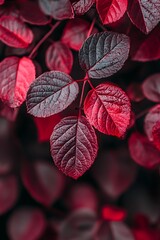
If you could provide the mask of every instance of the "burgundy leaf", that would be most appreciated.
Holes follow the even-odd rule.
[[[37,201],[47,206],[51,205],[52,203],[58,199],[62,192],[64,185],[64,180],[63,175],[60,174],[53,166],[48,164],[48,163],[41,161],[37,161],[31,164],[27,163],[23,166],[23,168],[21,174],[23,183],[26,188],[32,197]]]
[[[96,88],[89,91],[84,103],[84,111],[91,125],[92,125],[101,132],[106,134],[115,136],[120,137],[124,135],[128,126],[130,122],[131,109],[129,100],[127,96],[124,91],[120,88],[110,83],[105,83],[98,85]]]
[[[68,46],[63,43],[62,43],[59,41],[52,43],[49,47],[46,52],[46,54],[45,58],[47,67],[51,70],[56,70],[64,72],[68,74],[70,73],[72,68],[73,62],[73,58],[71,50],[68,47]]]
[[[39,142],[43,142],[51,140],[50,139],[51,134],[53,130],[53,129],[55,126],[61,119],[62,118],[60,114],[56,114],[49,117],[43,118],[34,117],[34,121],[36,125],[38,134],[38,138]],[[44,130],[45,128],[45,132]]]
[[[73,81],[73,79],[68,75],[62,72],[54,71],[49,71],[51,72],[46,72],[39,76],[32,84],[28,92],[27,97],[27,112],[37,117],[47,117],[60,112],[67,108],[76,98],[79,91],[79,88],[77,82]]]
[[[16,119],[19,109],[17,108],[10,108],[6,103],[5,105],[2,101],[2,103],[0,103],[0,116],[5,118],[9,121],[14,122]]]
[[[121,18],[123,16],[127,9],[128,1],[126,0],[96,0],[96,7],[102,22],[104,23],[102,24],[109,24],[115,22]]]
[[[37,240],[43,233],[45,229],[46,225],[46,221],[43,214],[38,208],[24,207],[22,208],[20,208],[14,212],[12,214],[9,219],[7,224],[8,234],[10,238],[10,240]]]
[[[80,240],[85,240],[94,239],[95,234],[98,228],[98,223],[97,219],[96,214],[89,209],[79,209],[81,210],[74,211],[68,218],[64,220],[60,228],[59,235],[59,240],[69,240],[73,239]]]
[[[130,158],[129,154],[126,148],[125,147],[121,147],[118,149],[113,150],[115,151],[103,151],[101,155],[98,158],[93,167],[93,176],[97,182],[104,193],[113,199],[116,199],[128,189],[134,181],[136,176],[137,170],[137,168],[135,164]]]
[[[4,214],[5,213],[13,207],[17,200],[18,196],[18,185],[17,178],[15,176],[11,175],[10,176],[0,177],[0,215]]]
[[[112,32],[104,32],[102,33],[97,33],[89,37],[84,43],[79,53],[79,59],[81,67],[87,72],[90,78],[101,78],[108,77],[112,75],[122,68],[123,64],[127,60],[130,46],[129,39],[126,35]]]
[[[113,240],[135,240],[133,235],[130,229],[122,222],[111,222],[110,225],[111,230],[113,238]]]
[[[82,15],[86,13],[92,6],[94,4],[95,0],[80,0],[76,1],[72,4],[74,11],[76,15]]]
[[[56,165],[61,171],[72,178],[76,179],[84,174],[90,167],[93,163],[97,154],[98,148],[97,140],[96,135],[94,130],[85,117],[81,116],[81,117],[72,116],[68,117],[62,119],[55,127],[51,136],[50,142],[51,146],[51,154]]]
[[[32,83],[35,78],[35,68],[33,63],[29,58],[25,57],[20,58],[16,57],[8,57],[3,60],[0,64],[0,80],[1,78],[0,85],[0,97],[3,101],[7,103],[9,107],[15,108],[18,107],[25,101],[27,92],[31,83]]]
[[[5,0],[0,0],[0,5],[4,4]]]
[[[39,0],[39,4],[41,8],[44,13],[51,16],[55,19],[60,20],[74,18],[74,12],[71,4],[69,0]]]
[[[128,4],[128,14],[131,20],[136,26],[138,28],[143,32],[146,34],[147,34],[154,29],[153,28],[157,25],[160,20],[160,4],[159,0],[148,0],[150,1],[142,0],[130,0]]]
[[[152,107],[146,116],[144,122],[144,128],[149,140],[152,141],[153,141],[153,137],[152,132],[154,126],[160,119],[160,104],[155,105],[153,108]]]
[[[104,220],[111,221],[123,221],[126,217],[126,211],[117,207],[108,205],[104,207],[103,206],[102,212],[102,216]]]
[[[83,43],[87,37],[87,36],[89,29],[90,25],[89,22],[88,22],[83,19],[80,19],[79,18],[72,20],[68,21],[64,29],[63,34],[61,40],[64,44],[65,44],[70,48],[74,50],[79,51]],[[94,27],[92,32],[95,33],[97,32],[97,29],[95,28]]]
[[[142,101],[144,98],[144,96],[141,88],[141,84],[139,83],[134,82],[130,84],[126,91],[131,101],[138,102]]]
[[[144,136],[139,133],[136,133],[136,132],[132,134],[129,140],[129,148],[132,159],[138,164],[144,167],[148,168],[152,168],[159,164],[160,164],[160,153],[148,139]]]
[[[45,25],[49,23],[50,21],[44,14],[39,7],[39,6],[35,0],[34,2],[29,0],[29,1],[24,2],[20,2],[20,10],[21,18],[26,22],[31,23],[29,24],[40,25]]]
[[[153,126],[152,130],[153,142],[154,144],[157,148],[158,149],[160,150],[160,121],[159,121]]]
[[[0,19],[0,40],[9,46],[17,48],[26,48],[33,40],[33,34],[31,30],[19,19],[15,17],[11,16],[2,16]]]
[[[145,97],[150,100],[154,102],[160,102],[160,74],[158,73],[156,74],[154,74],[150,76],[143,82],[142,87],[143,92]]]

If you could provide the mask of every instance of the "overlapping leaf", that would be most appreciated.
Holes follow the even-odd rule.
[[[100,17],[103,23],[103,24],[107,24],[115,22],[121,18],[123,16],[127,9],[128,1],[126,0],[96,0],[96,7]]]
[[[68,117],[62,119],[55,127],[51,136],[50,142],[51,148],[51,154],[56,165],[62,172],[71,177],[75,179],[83,175],[85,171],[89,169],[89,168],[93,163],[97,154],[98,147],[96,135],[94,130],[85,117],[81,116],[81,117],[72,116]]]
[[[68,46],[63,43],[62,43],[59,41],[52,43],[49,47],[46,52],[46,54],[45,58],[47,67],[51,70],[56,70],[64,72],[68,74],[70,73],[72,68],[73,62],[73,58],[71,50],[68,47]]]
[[[153,142],[154,144],[157,148],[158,149],[160,150],[160,121],[159,121],[153,126],[152,130]]]
[[[148,0],[150,1],[142,0],[130,0],[128,4],[128,14],[132,22],[143,32],[147,34],[151,31],[152,31],[155,26],[159,23],[160,19],[160,4],[159,0]]]
[[[45,14],[49,15],[58,20],[68,19],[69,18],[73,18],[74,16],[74,12],[72,6],[70,2],[70,0],[39,0],[39,4],[42,10]]]
[[[74,11],[76,15],[82,15],[84,14],[90,9],[93,4],[94,4],[95,0],[79,0],[77,1],[76,1],[72,4]]]
[[[101,78],[108,77],[112,75],[122,68],[123,64],[127,60],[130,46],[129,39],[126,35],[112,32],[105,32],[101,33],[98,33],[94,34],[87,39],[80,50],[79,55],[79,59],[81,67],[87,72],[90,78]]]
[[[115,136],[120,137],[124,135],[129,124],[130,120],[131,109],[130,108],[130,102],[127,96],[123,90],[116,86],[112,84],[108,83],[98,85],[95,89],[92,89],[88,94],[85,100],[84,105],[84,111],[91,125],[92,125],[101,132],[106,134]]]
[[[26,48],[33,40],[33,34],[32,32],[20,19],[13,16],[2,16],[0,19],[0,40],[9,46],[17,48]]]
[[[154,102],[160,102],[160,74],[158,73],[156,74],[154,74],[150,76],[146,79],[145,80],[142,85],[142,89],[144,94],[146,98]]]
[[[60,112],[62,111],[70,105],[76,98],[79,90],[78,85],[70,76],[62,72],[56,71],[51,71],[43,74],[38,77],[31,86],[28,92],[27,97],[27,107],[28,113],[29,113],[37,117],[47,117]]]
[[[8,104],[8,106],[14,108],[18,107],[24,102],[26,98],[27,92],[31,83],[32,83],[35,78],[35,68],[33,63],[29,58],[25,57],[20,58],[16,57],[8,57],[3,60],[0,64],[0,80],[1,78],[0,85],[0,97],[4,102]]]

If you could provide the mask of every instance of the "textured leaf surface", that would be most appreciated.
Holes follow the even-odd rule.
[[[143,92],[146,98],[154,102],[160,102],[160,74],[158,73],[156,74],[154,74],[150,76],[143,82],[142,87]]]
[[[69,18],[73,18],[74,16],[74,12],[71,4],[69,0],[39,0],[39,4],[42,10],[45,14],[49,15],[58,20],[68,19]]]
[[[70,73],[72,68],[73,62],[73,58],[71,50],[69,49],[67,45],[58,41],[53,43],[50,45],[46,52],[46,54],[45,58],[47,67],[51,70],[56,70],[64,72],[68,74]]]
[[[160,104],[159,104],[157,105],[156,105],[152,108],[150,110],[146,116],[144,120],[144,128],[149,140],[152,141],[153,141],[153,137],[152,132],[153,127],[160,119]]]
[[[94,4],[95,0],[79,0],[77,1],[76,1],[72,4],[74,11],[76,15],[82,15],[84,14],[90,9],[93,4]]]
[[[155,167],[158,164],[160,164],[160,153],[148,139],[144,136],[139,133],[136,133],[136,132],[132,134],[129,140],[129,146],[130,154],[133,160],[138,164],[144,167],[149,168]]]
[[[101,33],[98,33],[94,34],[87,39],[80,50],[79,57],[80,64],[82,68],[83,69],[88,73],[89,77],[94,78],[101,78],[108,77],[112,75],[122,68],[123,64],[127,60],[130,46],[129,39],[126,35],[112,32],[105,32]]]
[[[31,83],[32,83],[35,78],[35,68],[33,63],[29,58],[25,57],[20,58],[16,57],[8,57],[3,60],[0,64],[0,80],[1,78],[0,85],[0,97],[3,101],[7,103],[9,107],[15,108],[18,107],[25,101],[27,92]]]
[[[64,44],[65,44],[70,48],[74,50],[79,51],[83,43],[87,37],[87,36],[89,29],[90,25],[89,22],[88,22],[83,19],[78,18],[73,20],[68,21],[64,29],[63,34],[61,40]],[[92,32],[97,32],[97,29],[95,28],[94,27]]]
[[[160,1],[158,0],[148,0],[150,1],[142,0],[132,0],[128,1],[128,13],[131,20],[141,31],[147,34],[148,33],[153,30],[153,28],[157,25],[160,20]]]
[[[124,14],[126,12],[127,8],[128,1],[126,0],[96,0],[96,7],[102,22],[104,23],[102,24],[107,24],[115,22],[121,18]]]
[[[153,142],[154,144],[157,148],[158,149],[160,150],[160,121],[159,121],[153,126],[152,130]]]
[[[41,75],[34,81],[29,90],[27,96],[27,112],[37,117],[47,117],[60,112],[62,111],[70,105],[76,98],[79,90],[78,85],[70,76],[62,72],[55,71],[51,71],[45,73]]]
[[[12,176],[1,177],[0,180],[0,215],[4,214],[5,213],[13,207],[17,200],[18,196],[18,185],[17,178],[15,176],[11,175]]]
[[[130,120],[131,109],[130,108],[130,102],[127,96],[124,91],[120,88],[110,83],[99,84],[95,89],[92,89],[88,94],[85,100],[84,105],[84,111],[91,125],[92,125],[101,132],[106,134],[115,136],[120,137],[124,135],[129,124]]]
[[[0,40],[9,46],[17,48],[25,48],[32,42],[33,38],[33,34],[31,30],[19,19],[13,16],[2,16],[0,19]]]
[[[54,201],[58,199],[58,198],[61,194],[64,186],[64,178],[59,171],[52,166],[45,162],[41,161],[37,161],[32,164],[27,163],[23,166],[21,174],[23,183],[26,188],[32,197],[37,201],[45,205],[46,206],[50,206]]]
[[[39,239],[41,235],[44,231],[46,226],[46,221],[42,212],[37,208],[27,207],[22,207],[24,208],[20,208],[13,212],[9,219],[7,224],[8,234],[11,240],[34,240]]]
[[[72,178],[76,179],[82,175],[88,170],[93,163],[97,154],[98,147],[96,135],[94,130],[85,117],[80,117],[73,116],[67,117],[62,119],[55,127],[51,136],[50,142],[51,148],[51,154],[56,165],[61,171]]]

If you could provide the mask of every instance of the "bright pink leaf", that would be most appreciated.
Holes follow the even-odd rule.
[[[54,201],[58,199],[62,192],[64,185],[64,178],[53,166],[48,164],[48,163],[41,161],[37,161],[31,164],[27,163],[23,166],[21,174],[23,183],[26,188],[32,197],[37,201],[47,206],[51,205]]]
[[[56,114],[49,117],[43,118],[34,117],[34,121],[36,125],[38,134],[38,138],[39,142],[43,142],[51,140],[50,139],[51,134],[53,130],[53,129],[55,126],[61,119],[62,118],[60,114]],[[45,132],[44,130],[45,128]]]
[[[153,142],[154,144],[157,148],[158,149],[160,150],[160,121],[159,121],[153,126],[152,130]]]
[[[102,33],[98,33],[94,34],[87,39],[80,50],[79,55],[79,61],[82,68],[86,71],[90,78],[101,78],[108,77],[112,75],[121,69],[128,57],[130,47],[130,43],[129,39],[126,35],[112,32],[100,32]]]
[[[131,20],[136,26],[138,28],[143,32],[146,34],[147,34],[155,28],[155,26],[159,23],[160,19],[160,4],[159,0],[148,0],[150,1],[142,0],[130,0],[128,3],[128,14]]]
[[[141,88],[141,84],[139,83],[134,82],[130,84],[126,91],[131,101],[138,102],[142,101],[144,98],[144,96]]]
[[[160,104],[155,105],[153,108],[152,107],[146,116],[144,120],[144,128],[149,140],[152,141],[153,141],[153,137],[152,132],[153,128],[155,125],[160,119]]]
[[[77,0],[79,1],[74,1],[72,5],[75,13],[77,15],[82,15],[86,13],[92,6],[94,4],[95,0]]]
[[[118,208],[114,206],[106,205],[108,206],[103,207],[102,212],[102,216],[104,220],[111,221],[123,221],[126,217],[126,211],[122,209]]]
[[[120,137],[124,135],[128,126],[130,122],[130,117],[131,111],[130,102],[127,96],[124,91],[120,88],[110,83],[105,83],[98,85],[96,88],[89,91],[84,103],[84,111],[91,125],[92,125],[101,132],[106,134],[115,136]]]
[[[44,231],[46,226],[46,222],[45,218],[43,214],[38,208],[25,207],[23,208],[18,208],[20,209],[14,211],[10,217],[7,224],[7,231],[9,236],[11,240],[36,240],[40,238]]]
[[[68,74],[70,73],[72,68],[73,62],[73,58],[71,50],[68,47],[68,46],[63,43],[62,43],[59,41],[52,43],[49,47],[46,52],[46,54],[45,58],[47,67],[51,70],[56,70],[64,72]]]
[[[74,12],[72,6],[70,2],[70,0],[51,0],[53,1],[47,0],[39,0],[39,4],[41,8],[44,13],[51,16],[55,19],[59,20],[68,19],[74,18]]]
[[[4,102],[8,104],[8,106],[14,108],[18,107],[25,101],[27,92],[31,84],[35,78],[35,68],[33,63],[29,58],[25,57],[20,58],[16,57],[8,57],[3,60],[0,64],[0,80],[1,78],[0,85],[0,97]]]
[[[22,20],[31,24],[38,25],[45,25],[49,23],[50,21],[44,14],[39,7],[39,6],[36,1],[29,1],[31,0],[25,2],[21,2],[19,7]]]
[[[17,48],[26,48],[33,40],[33,34],[31,30],[18,18],[11,16],[2,16],[0,19],[0,40],[6,44],[6,45]]]
[[[160,74],[158,73],[156,74],[154,74],[150,76],[143,82],[142,87],[143,92],[146,98],[154,102],[160,102]]]
[[[12,208],[15,204],[17,200],[18,196],[18,185],[17,178],[15,176],[11,175],[10,176],[0,177],[0,210],[0,215],[4,214],[5,213]]]
[[[63,34],[61,40],[64,44],[65,44],[70,48],[74,50],[79,51],[83,43],[87,37],[87,36],[89,29],[90,25],[89,22],[88,22],[83,19],[80,19],[79,18],[72,20],[68,21],[64,29]],[[93,33],[97,32],[97,29],[95,28],[93,28]]]
[[[104,23],[102,24],[109,24],[115,22],[121,18],[123,16],[127,9],[128,1],[126,0],[96,0],[96,7],[102,22]]]
[[[152,168],[159,164],[160,164],[160,153],[154,146],[145,136],[140,134],[136,132],[132,134],[129,140],[129,146],[130,154],[133,160],[138,164],[144,167],[148,168]]]
[[[81,116],[81,117],[72,116],[68,117],[62,119],[55,127],[51,136],[50,142],[51,148],[51,154],[56,165],[61,171],[72,178],[76,179],[84,174],[90,167],[93,163],[97,154],[98,148],[97,140],[96,135],[94,130],[85,117]]]
[[[60,112],[67,108],[76,98],[79,91],[79,88],[77,82],[73,81],[73,79],[68,75],[62,72],[56,71],[49,71],[51,72],[46,72],[41,75],[34,81],[29,90],[27,96],[27,112],[37,117],[47,117]]]

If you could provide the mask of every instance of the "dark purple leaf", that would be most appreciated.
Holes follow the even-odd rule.
[[[146,79],[145,80],[142,85],[142,88],[144,96],[148,99],[154,102],[160,102],[160,74],[158,73],[156,74],[154,74],[150,76]]]
[[[95,0],[80,0],[76,1],[72,4],[74,11],[76,15],[82,15],[86,13],[92,6],[94,4]]]

